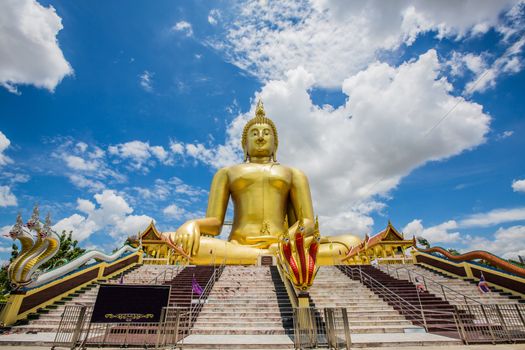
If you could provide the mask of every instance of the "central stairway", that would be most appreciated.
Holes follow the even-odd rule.
[[[223,349],[240,348],[245,349],[249,348],[284,349],[293,348],[293,344],[289,336],[293,326],[292,315],[293,311],[285,288],[275,267],[261,266],[226,266],[219,280],[215,284],[191,331],[192,335],[184,340],[184,347],[201,349],[212,345]]]

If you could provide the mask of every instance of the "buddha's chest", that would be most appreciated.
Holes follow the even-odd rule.
[[[283,193],[288,193],[292,180],[292,175],[290,170],[279,165],[261,164],[249,164],[243,167],[239,167],[229,175],[229,182],[230,192],[235,195],[248,192],[265,191]]]

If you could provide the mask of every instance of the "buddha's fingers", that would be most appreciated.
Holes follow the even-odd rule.
[[[189,249],[189,234],[185,232],[182,238],[182,246],[185,253],[191,253]]]
[[[191,256],[196,256],[199,250],[200,246],[200,241],[201,237],[200,232],[200,227],[196,226],[192,237],[192,249],[188,251]]]

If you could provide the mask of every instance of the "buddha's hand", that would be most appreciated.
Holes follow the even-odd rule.
[[[188,257],[195,256],[198,252],[200,244],[200,228],[198,223],[194,220],[189,220],[177,229],[176,232],[166,232],[161,235],[164,241],[173,248],[181,255]]]
[[[279,244],[279,255],[280,261],[286,272],[287,276],[297,289],[304,291],[308,289],[312,284],[317,270],[316,265],[316,258],[319,247],[320,234],[319,233],[317,220],[313,229],[310,225],[305,225],[301,219],[300,221],[292,226],[281,238]]]

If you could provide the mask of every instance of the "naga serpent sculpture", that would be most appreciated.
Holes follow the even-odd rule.
[[[114,253],[110,255],[94,250],[87,252],[66,264],[42,273],[37,269],[43,264],[52,258],[58,251],[60,247],[60,238],[51,228],[51,222],[48,214],[43,226],[40,224],[38,207],[35,206],[31,218],[25,226],[19,213],[17,217],[16,223],[7,235],[14,240],[19,240],[21,244],[21,251],[8,267],[8,274],[12,287],[16,290],[23,287],[28,288],[32,288],[37,287],[62,276],[80,267],[93,259],[98,259],[104,261],[111,261],[116,259],[127,252],[136,252],[141,248],[133,248],[127,245],[124,246]],[[33,236],[32,231],[37,233]]]
[[[302,216],[300,217],[298,226],[294,233],[290,236],[286,235],[281,235],[279,243],[279,261],[284,270],[287,277],[299,291],[306,291],[312,284],[318,269],[316,266],[316,258],[319,247],[320,238],[318,220],[315,220],[313,236],[309,237],[305,237],[305,230]]]
[[[16,223],[9,233],[10,238],[21,240],[21,251],[8,268],[8,275],[12,285],[16,289],[28,285],[39,276],[35,273],[39,267],[50,259],[58,252],[60,245],[60,240],[57,234],[51,228],[51,224],[49,214],[46,218],[44,225],[42,226],[39,220],[38,206],[34,207],[33,214],[24,228],[20,214],[17,217]],[[36,238],[31,234],[31,230],[36,232]]]
[[[467,261],[475,259],[482,259],[487,261],[499,268],[503,270],[517,275],[525,278],[525,269],[521,268],[506,261],[488,252],[484,251],[477,250],[458,255],[454,255],[449,252],[441,247],[433,247],[425,249],[414,247],[419,251],[425,253],[431,253],[435,252],[439,253],[443,255],[450,260],[457,261]]]

